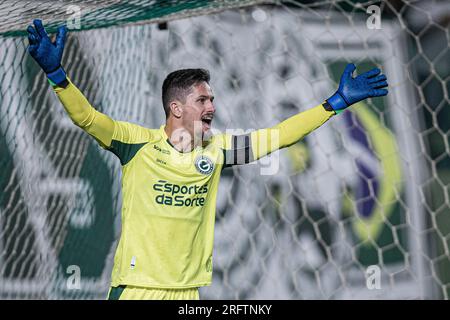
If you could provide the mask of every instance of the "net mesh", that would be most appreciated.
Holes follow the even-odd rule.
[[[201,298],[250,299],[448,298],[450,281],[450,218],[448,186],[450,179],[450,153],[448,145],[448,100],[450,60],[448,14],[444,1],[353,2],[328,0],[317,3],[285,1],[262,5],[260,1],[114,1],[0,1],[0,109],[0,296],[4,298],[104,298],[108,290],[112,259],[120,232],[120,162],[71,123],[37,65],[26,52],[25,29],[32,19],[40,17],[53,29],[64,20],[74,18],[66,11],[69,5],[80,6],[80,28],[69,34],[62,63],[72,80],[96,108],[114,118],[157,129],[165,120],[160,98],[162,81],[169,72],[178,68],[199,67],[210,69],[216,100],[215,126],[221,131],[234,128],[236,133],[271,126],[298,112],[317,105],[335,91],[345,63],[354,62],[360,73],[378,65],[389,76],[390,92],[386,98],[369,99],[340,115],[301,141],[254,164],[224,170],[219,189],[215,235],[213,285],[200,289]],[[381,29],[371,28],[366,10],[373,3],[381,9]]]
[[[11,36],[26,35],[26,28],[34,18],[38,18],[47,21],[46,28],[49,32],[56,31],[57,27],[63,23],[75,23],[79,18],[81,23],[72,29],[84,30],[130,24],[164,22],[174,19],[209,14],[231,8],[237,8],[262,3],[262,0],[160,0],[133,0],[129,1],[113,0],[61,0],[57,1],[51,0],[25,1],[11,0],[1,0],[0,5],[0,13],[3,19],[0,29],[0,34]]]

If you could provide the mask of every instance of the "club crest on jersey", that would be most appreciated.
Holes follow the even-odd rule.
[[[207,157],[203,156],[200,156],[196,158],[195,162],[195,166],[198,172],[202,174],[207,175],[211,174],[214,169],[214,165],[212,161],[212,160]]]

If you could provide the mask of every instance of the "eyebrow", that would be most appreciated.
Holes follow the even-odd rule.
[[[214,100],[214,96],[210,96],[203,95],[199,96],[196,100],[199,100],[203,98]]]

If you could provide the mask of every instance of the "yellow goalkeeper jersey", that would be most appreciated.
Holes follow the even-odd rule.
[[[208,285],[211,281],[215,206],[220,174],[224,160],[222,139],[215,137],[207,146],[197,148],[188,153],[180,153],[171,146],[163,126],[156,130],[147,129],[133,124],[122,122],[115,122],[115,130],[109,150],[118,156],[123,166],[122,181],[123,206],[122,211],[122,235],[116,252],[112,277],[112,286],[123,284],[152,287],[175,288],[197,287]]]
[[[291,145],[307,134],[327,121],[335,112],[326,111],[321,105],[296,115],[271,128],[258,130],[248,134],[237,136],[222,134],[216,136],[191,152],[183,153],[177,151],[170,143],[163,126],[158,129],[148,129],[132,123],[117,121],[94,109],[80,91],[68,79],[68,84],[65,88],[54,86],[54,90],[73,122],[95,138],[102,147],[112,152],[119,158],[122,165],[122,230],[115,256],[111,286],[127,285],[154,288],[185,288],[205,286],[211,284],[215,212],[215,207],[220,174],[224,166],[249,163],[275,150]]]

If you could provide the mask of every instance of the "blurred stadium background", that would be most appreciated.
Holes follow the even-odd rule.
[[[115,1],[0,1],[0,297],[6,299],[105,299],[114,253],[120,231],[120,165],[113,155],[102,151],[95,142],[70,122],[37,65],[26,52],[25,28],[35,18],[42,18],[51,31],[68,20],[72,25],[63,60],[66,71],[95,107],[117,119],[157,128],[164,120],[159,89],[166,74],[176,68],[201,67],[210,69],[218,108],[215,125],[221,132],[229,128],[247,130],[271,126],[293,114],[319,104],[336,90],[338,78],[346,63],[353,61],[361,72],[378,65],[387,74],[391,89],[387,98],[370,100],[336,117],[301,142],[253,165],[224,170],[218,195],[213,286],[201,289],[201,299],[449,299],[450,289],[450,214],[449,189],[450,177],[449,120],[450,59],[449,36],[450,6],[447,0],[338,1],[201,1]],[[380,289],[372,289],[366,285],[369,266],[380,267]],[[367,9],[371,4],[380,7],[381,29],[373,29]],[[81,277],[80,288],[73,288],[73,276],[79,269]]]

